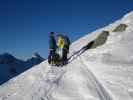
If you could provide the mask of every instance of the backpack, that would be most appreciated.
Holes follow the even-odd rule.
[[[65,42],[63,37],[58,37],[58,41],[57,45],[58,43],[58,48],[62,49],[64,46]]]
[[[65,45],[69,46],[70,44],[70,39],[66,36],[64,36],[64,39]]]

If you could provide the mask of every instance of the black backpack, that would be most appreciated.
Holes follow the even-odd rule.
[[[69,46],[70,44],[70,39],[66,36],[64,36],[65,45]]]

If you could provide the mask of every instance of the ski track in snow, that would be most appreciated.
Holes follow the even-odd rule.
[[[104,87],[99,81],[96,77],[91,71],[88,67],[87,61],[86,63],[85,60],[84,61],[81,55],[79,58],[79,62],[80,60],[84,66],[81,68],[84,68],[88,73],[91,80],[92,84],[94,84],[94,86],[96,89],[99,96],[100,100],[113,100],[111,96],[110,96],[108,92]]]
[[[107,91],[102,85],[96,77],[91,71],[92,70],[88,69],[88,65],[86,61],[85,63],[85,60],[82,59],[82,53],[86,52],[83,50],[82,50],[75,52],[71,57],[70,55],[70,59],[69,63],[76,59],[80,59],[78,60],[82,62],[81,63],[85,66],[80,67],[87,71],[87,73],[88,73],[91,80],[92,84],[94,84],[94,87],[96,87],[97,92],[100,98],[100,100],[114,100],[112,98]]]
[[[54,66],[53,65],[46,75],[47,76],[41,79],[45,79],[43,80],[38,80],[39,82],[43,82],[40,88],[38,88],[37,93],[34,94],[38,94],[38,91],[43,91],[44,93],[42,98],[42,94],[40,98],[44,100],[49,100],[49,97],[52,92],[58,85],[59,80],[60,80],[65,72],[64,68],[66,67],[63,68]],[[45,90],[45,92],[43,88],[43,87],[47,87]],[[35,100],[34,98],[33,100]]]

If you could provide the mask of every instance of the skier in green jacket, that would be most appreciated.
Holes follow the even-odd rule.
[[[54,62],[54,58],[56,50],[57,47],[56,42],[54,35],[54,32],[52,32],[50,33],[49,42],[49,53],[48,60],[49,64],[52,64],[53,66]]]

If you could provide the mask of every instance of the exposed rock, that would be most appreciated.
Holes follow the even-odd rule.
[[[121,32],[125,31],[128,26],[125,24],[120,24],[120,25],[116,27],[113,31],[114,32]]]
[[[102,32],[96,39],[95,41],[94,39],[94,42],[91,48],[95,48],[104,44],[106,41],[109,35],[109,31],[102,31]]]

